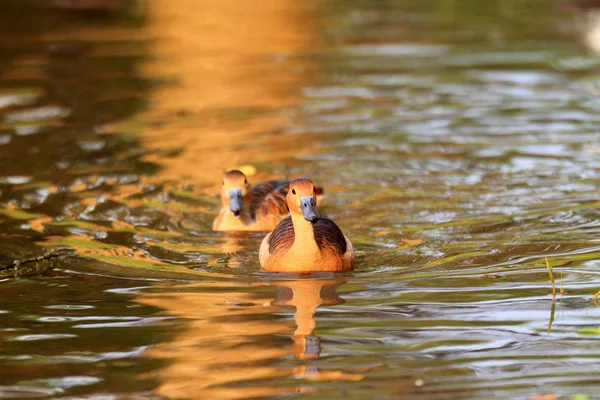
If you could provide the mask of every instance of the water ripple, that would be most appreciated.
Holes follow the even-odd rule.
[[[31,334],[29,335],[22,335],[14,337],[7,339],[9,341],[40,341],[58,339],[73,338],[78,336],[74,334]]]

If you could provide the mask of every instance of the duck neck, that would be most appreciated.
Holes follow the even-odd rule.
[[[292,221],[294,229],[294,242],[292,249],[300,251],[305,254],[310,253],[319,254],[320,250],[316,242],[312,223],[306,220],[302,215],[292,214]]]
[[[238,227],[245,226],[251,223],[252,219],[248,210],[247,209],[246,204],[244,204],[244,208],[238,217],[234,216],[230,210],[229,205],[223,202],[220,210],[220,217],[224,224],[228,226],[233,228]]]

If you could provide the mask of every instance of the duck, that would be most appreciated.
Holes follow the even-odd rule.
[[[275,228],[282,219],[290,213],[286,201],[286,196],[290,181],[280,180],[273,180],[260,183],[254,186],[250,185],[245,174],[238,170],[231,170],[224,173],[221,191],[221,207],[218,215],[213,222],[212,231],[263,231],[267,232]]]
[[[281,220],[274,230],[265,236],[259,250],[259,261],[262,270],[266,272],[290,272],[294,273],[315,272],[337,272],[353,270],[355,255],[353,245],[336,224],[330,218],[318,214],[315,210],[317,202],[316,189],[312,181],[307,179],[297,179],[290,182],[286,197],[287,205],[290,211],[290,215]]]

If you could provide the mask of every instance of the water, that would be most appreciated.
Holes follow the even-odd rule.
[[[344,1],[255,3],[178,1],[176,8],[168,1],[33,1],[2,3],[0,54],[0,204],[1,266],[54,252],[54,271],[39,274],[51,261],[27,263],[20,278],[2,278],[0,312],[0,398],[136,399],[205,398],[225,399],[292,397],[318,399],[354,398],[451,399],[501,398],[526,399],[541,393],[594,395],[600,390],[598,336],[600,310],[590,299],[600,288],[600,219],[598,193],[600,110],[594,20],[597,11],[584,2],[428,0],[395,2]],[[250,181],[306,176],[325,187],[327,197],[320,209],[338,222],[357,248],[357,269],[351,273],[302,278],[260,273],[256,253],[263,234],[215,234],[209,229],[217,211],[220,173],[234,166],[256,171]],[[545,256],[553,268],[557,288],[565,289],[553,302]],[[72,5],[109,4],[108,11],[73,9]]]

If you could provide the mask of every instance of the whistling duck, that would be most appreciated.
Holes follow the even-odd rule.
[[[272,232],[263,239],[258,256],[262,270],[273,272],[293,272],[344,271],[353,269],[354,251],[352,244],[333,221],[316,213],[316,190],[312,181],[305,179],[297,179],[290,183],[286,199],[291,215],[283,219]]]
[[[289,212],[285,197],[289,186],[289,181],[270,181],[251,186],[243,172],[236,170],[225,172],[221,192],[221,209],[212,226],[213,231],[268,231],[273,229]]]

